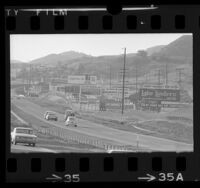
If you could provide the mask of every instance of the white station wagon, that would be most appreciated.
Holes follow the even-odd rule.
[[[66,122],[65,120],[65,125],[68,126],[72,126],[77,127],[77,121],[75,116],[68,116]]]
[[[37,136],[33,134],[33,129],[24,127],[16,127],[11,133],[11,143],[15,145],[18,143],[22,143],[30,145],[35,146],[37,138]]]

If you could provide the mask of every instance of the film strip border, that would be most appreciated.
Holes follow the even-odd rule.
[[[166,30],[173,32],[189,32],[192,30],[200,28],[200,16],[198,11],[200,7],[196,6],[185,8],[177,6],[170,6],[168,7],[162,6],[157,9],[138,11],[123,11],[117,15],[112,15],[105,11],[79,11],[74,10],[74,11],[62,9],[26,9],[8,8],[5,10],[6,22],[6,30],[12,32],[52,33],[52,32],[61,33],[95,33],[104,32],[108,33],[117,32],[134,32],[166,32]],[[191,8],[194,12],[190,13]]]
[[[14,154],[7,153],[6,168],[6,175],[7,181],[14,182],[38,182],[49,181],[54,182],[59,181],[63,182],[92,181],[145,181],[177,181],[182,180],[180,173],[185,181],[192,181],[199,180],[200,158],[199,151],[197,154],[193,153],[135,153],[137,154],[130,153],[118,155],[108,154],[93,154],[89,155],[83,154],[32,154],[28,155],[20,154]],[[16,16],[14,12],[14,8],[6,8],[11,10],[8,16],[5,10],[6,17],[5,28],[8,34],[15,34],[31,33],[29,34],[46,33],[138,33],[187,32],[191,32],[195,33],[199,32],[200,26],[200,16],[199,12],[200,6],[190,6],[186,7],[172,6],[162,6],[152,11],[123,11],[118,15],[111,15],[105,11],[99,12],[70,12],[65,16],[42,13],[37,17],[34,12],[21,12]],[[199,129],[194,126],[194,138],[197,138]],[[195,153],[198,146],[199,141],[194,140]],[[195,116],[197,122],[198,118],[197,110]],[[196,45],[193,51],[197,51]],[[196,39],[199,39],[196,34]]]
[[[139,22],[136,15],[128,15],[126,18],[126,28],[129,30],[133,30],[138,28],[138,25],[143,25],[146,23],[142,21]],[[52,29],[56,31],[65,30],[66,28],[65,21],[65,17],[63,16],[55,16],[53,25]],[[186,19],[184,15],[180,14],[181,15],[175,15],[174,18],[174,28],[178,30],[183,29],[185,29],[186,25]],[[30,30],[34,31],[38,30],[43,29],[43,26],[41,26],[41,18],[38,16],[31,16],[30,19],[30,25],[29,23]],[[113,16],[109,15],[106,15],[102,17],[102,29],[106,31],[114,29],[113,28]],[[78,19],[78,29],[82,31],[86,30],[87,31],[90,29],[89,18],[88,16],[79,16]],[[150,22],[151,26],[151,29],[156,30],[157,30],[161,29],[162,25],[162,17],[159,15],[152,15],[151,18]],[[16,19],[17,18],[13,16],[9,16],[6,21],[7,25],[6,26],[7,30],[8,30],[12,31],[17,29]],[[200,17],[199,19],[199,27],[200,25]]]
[[[148,154],[139,154],[139,157],[133,154],[121,156],[116,155],[104,156],[100,154],[91,156],[77,155],[72,154],[68,156],[66,155],[58,154],[55,156],[48,156],[48,161],[45,156],[41,157],[35,157],[31,153],[31,157],[24,156],[20,157],[16,155],[16,157],[7,159],[7,180],[13,182],[75,182],[116,181],[191,181],[194,177],[193,167],[192,163],[194,162],[189,156],[180,154],[175,157],[170,154],[164,157],[159,155],[151,155],[155,157],[148,156]],[[66,179],[65,175],[73,177],[70,181]],[[75,175],[80,178],[74,178]]]

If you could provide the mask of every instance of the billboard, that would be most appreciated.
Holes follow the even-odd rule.
[[[141,102],[141,107],[145,108],[154,107],[156,108],[161,107],[161,101],[157,100],[144,100],[142,101]]]
[[[164,102],[157,100],[149,101],[151,100],[143,100],[145,101],[141,101],[140,105],[142,106],[140,107],[147,108],[152,108],[150,107],[159,108],[179,108],[184,107],[184,104],[178,103],[170,103]]]
[[[68,76],[68,83],[71,84],[96,84],[97,77],[96,76],[86,75],[72,75]]]
[[[97,77],[96,76],[86,75],[85,76],[85,84],[96,84]]]
[[[84,84],[85,82],[85,76],[84,75],[82,76],[70,75],[72,76],[68,76],[68,83],[73,84]]]
[[[85,86],[81,86],[81,92],[82,94],[91,95],[100,95],[101,93],[101,89],[95,86],[91,85],[83,85]]]
[[[141,88],[139,91],[140,100],[146,99],[151,100],[167,101],[176,102],[180,101],[180,90],[176,89],[159,89],[145,88]]]

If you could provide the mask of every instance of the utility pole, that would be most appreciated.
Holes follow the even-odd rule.
[[[147,70],[145,74],[146,81],[145,81],[147,85],[148,81],[148,77]]]
[[[126,66],[125,68],[126,60],[126,48],[124,48],[124,58],[123,71],[123,81],[122,94],[122,112],[121,110],[123,116],[124,110],[124,95],[125,81],[125,74]]]
[[[165,85],[168,85],[168,64],[166,62],[165,71],[165,78],[166,76],[165,81]]]
[[[30,92],[31,82],[31,64],[29,64],[29,77],[28,90],[28,96]]]
[[[158,83],[160,86],[161,82],[161,71],[162,70],[158,69]]]
[[[176,69],[178,72],[178,80],[179,88],[181,88],[182,78],[182,73],[184,72],[181,72],[185,69],[183,68],[178,68]]]
[[[111,88],[111,64],[109,68],[110,68],[110,90]]]
[[[136,94],[138,90],[138,79],[137,66],[137,61],[136,63],[136,70],[135,68],[136,74]]]

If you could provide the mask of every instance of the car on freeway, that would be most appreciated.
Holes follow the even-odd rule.
[[[74,116],[75,114],[72,109],[67,109],[65,112],[64,117],[64,121],[66,121],[69,115],[70,116]]]
[[[29,97],[38,97],[40,96],[36,93],[29,93]]]
[[[65,125],[68,126],[72,126],[77,127],[77,121],[75,116],[68,116],[65,122]]]
[[[44,115],[44,119],[48,120],[52,120],[57,121],[58,119],[58,118],[55,112],[47,111],[46,111]]]
[[[17,96],[17,99],[25,98],[25,96],[21,94]]]
[[[108,148],[107,153],[119,153],[126,152],[124,153],[132,152],[134,151],[130,150],[125,149],[127,150],[119,149],[109,149]]]
[[[33,129],[24,127],[15,127],[11,133],[11,143],[15,145],[18,143],[22,143],[26,144],[31,145],[34,147],[36,145],[37,137],[33,132]]]

